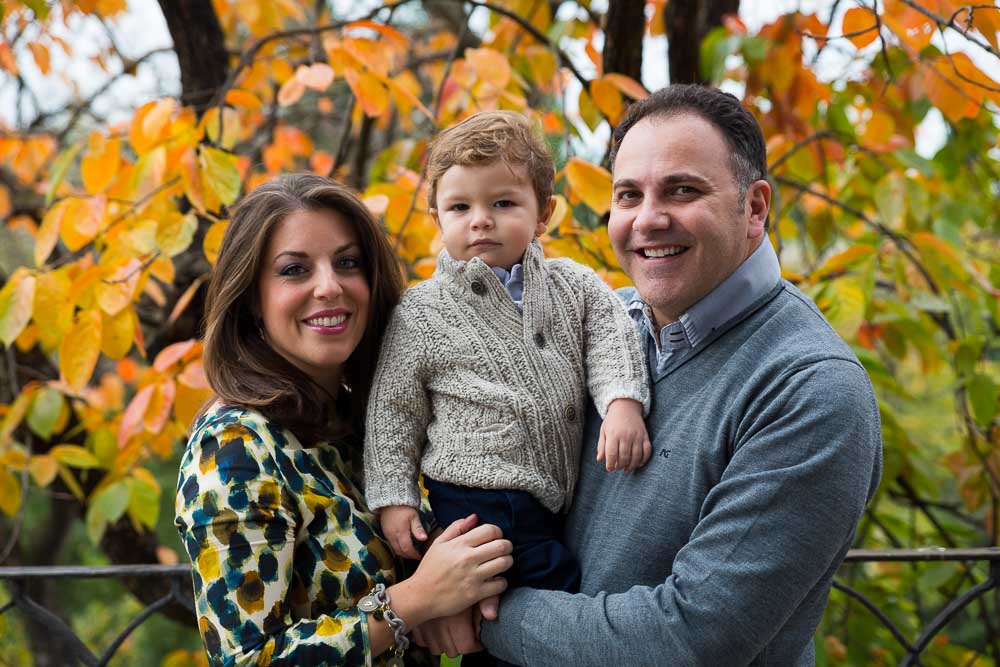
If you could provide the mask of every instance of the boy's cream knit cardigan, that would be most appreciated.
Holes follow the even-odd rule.
[[[525,254],[523,313],[519,311],[497,277],[482,260],[456,261],[442,250],[433,277],[407,291],[394,312],[385,337],[369,403],[366,426],[365,459],[366,494],[371,510],[390,505],[419,505],[417,474],[421,470],[432,479],[470,487],[527,490],[553,512],[568,508],[573,497],[588,390],[603,417],[612,399],[637,399],[648,412],[650,397],[646,364],[634,325],[620,301],[592,270],[567,259],[545,259],[540,244],[533,240]]]

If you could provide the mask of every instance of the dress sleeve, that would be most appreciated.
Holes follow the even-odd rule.
[[[636,586],[624,592],[589,595],[518,588],[503,596],[498,622],[483,623],[482,641],[497,658],[534,667],[638,664],[731,665],[751,663],[793,616],[804,613],[800,607],[806,596],[827,589],[849,545],[868,498],[874,493],[881,472],[881,444],[878,408],[868,379],[858,364],[831,359],[793,372],[760,409],[744,418],[735,451],[718,484],[706,496],[703,512],[686,545],[676,553],[671,574],[657,586]],[[614,525],[602,527],[615,540]],[[819,622],[815,619],[799,619],[799,623]]]
[[[421,453],[432,414],[430,400],[425,386],[426,348],[422,323],[426,322],[419,307],[412,306],[405,300],[396,308],[386,332],[368,403],[365,443],[365,489],[368,506],[373,510],[392,505],[420,506],[421,496],[417,481]]]
[[[366,618],[354,607],[304,620],[293,621],[291,604],[310,604],[293,568],[296,534],[302,527],[298,504],[289,491],[271,452],[270,432],[255,425],[238,421],[208,425],[193,435],[181,464],[176,504],[176,525],[193,566],[194,594],[200,632],[212,667],[254,665],[372,665]]]
[[[579,266],[579,282],[585,302],[585,312],[583,324],[585,347],[584,352],[588,389],[602,418],[606,416],[607,409],[612,401],[618,399],[633,399],[642,405],[644,415],[648,414],[650,406],[650,387],[648,370],[636,328],[621,302],[611,289],[590,268]]]

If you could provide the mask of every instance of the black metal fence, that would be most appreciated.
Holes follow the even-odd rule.
[[[70,566],[60,567],[0,567],[0,579],[9,591],[10,600],[0,607],[0,616],[15,609],[29,622],[41,624],[72,652],[67,658],[87,667],[105,667],[133,631],[157,611],[176,603],[195,614],[190,591],[190,571],[188,566],[131,565],[127,566],[93,567]],[[100,655],[88,648],[68,624],[29,596],[27,592],[29,582],[34,579],[105,578],[123,579],[130,577],[146,577],[170,581],[169,592],[150,604],[132,619]],[[852,550],[845,559],[845,565],[882,561],[903,563],[953,561],[968,563],[988,562],[988,576],[947,603],[916,638],[909,639],[887,613],[866,596],[841,581],[834,581],[833,587],[858,602],[890,631],[907,655],[899,663],[901,667],[921,664],[921,654],[954,617],[969,605],[992,590],[1000,590],[1000,548],[954,549],[932,549]]]

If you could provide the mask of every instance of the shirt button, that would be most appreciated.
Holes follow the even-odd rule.
[[[575,422],[577,418],[577,411],[574,406],[570,405],[565,408],[564,415],[565,419],[569,422]]]
[[[479,280],[475,280],[471,282],[471,289],[473,293],[479,296],[485,295],[487,290],[485,284]]]
[[[534,336],[534,341],[537,347],[542,348],[545,346],[545,339],[542,333],[536,333]]]

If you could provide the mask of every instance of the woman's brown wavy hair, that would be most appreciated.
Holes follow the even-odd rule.
[[[248,193],[231,211],[231,218],[220,247],[206,296],[204,348],[204,369],[216,399],[224,404],[257,410],[271,420],[291,430],[300,440],[313,441],[353,433],[360,435],[364,420],[366,403],[381,341],[393,307],[398,303],[404,284],[395,254],[383,230],[364,204],[346,188],[328,179],[310,174],[292,174],[277,177]],[[340,214],[355,228],[364,256],[364,271],[371,292],[367,323],[360,343],[344,364],[341,381],[348,390],[336,400],[340,409],[331,411],[329,394],[278,353],[261,336],[259,324],[259,276],[268,242],[275,227],[287,216],[299,210],[332,210]]]

